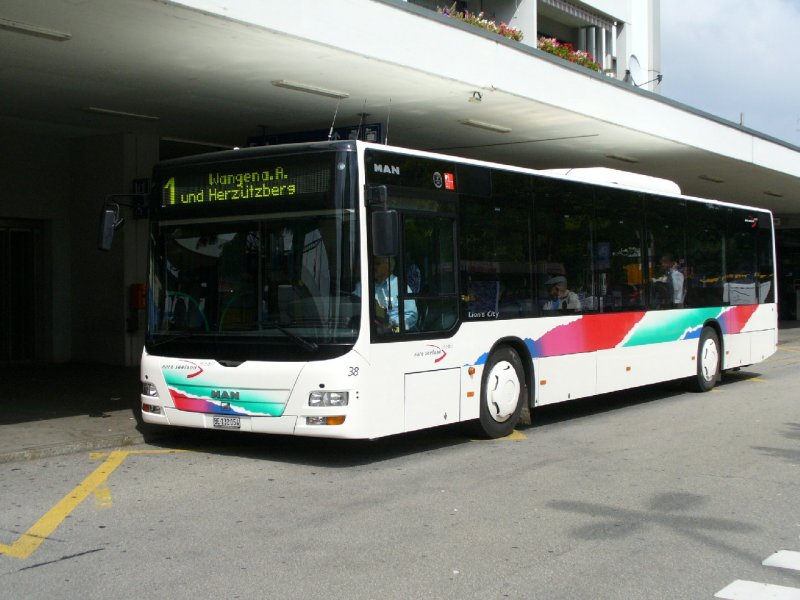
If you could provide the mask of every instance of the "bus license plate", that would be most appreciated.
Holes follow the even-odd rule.
[[[241,420],[239,416],[234,417],[228,416],[213,416],[213,428],[232,429],[241,429]]]

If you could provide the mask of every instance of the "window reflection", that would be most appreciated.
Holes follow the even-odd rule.
[[[358,327],[359,302],[350,295],[358,280],[357,254],[353,248],[356,234],[353,219],[330,213],[322,213],[281,219],[160,227],[152,288],[151,334],[183,332],[235,335],[274,334],[276,329],[289,327],[303,329],[303,334],[324,340],[353,337]]]

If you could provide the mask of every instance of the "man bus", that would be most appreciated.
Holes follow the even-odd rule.
[[[145,422],[167,425],[342,438],[373,438],[456,422],[472,422],[487,438],[509,435],[525,409],[685,377],[700,391],[711,390],[724,371],[762,361],[777,350],[777,320],[772,217],[762,209],[616,185],[589,183],[520,168],[353,141],[243,149],[167,161],[156,166],[151,218],[147,335],[142,361],[142,411]],[[552,281],[568,283],[572,302],[552,304]],[[680,281],[681,290],[666,285],[663,257],[670,256],[671,282]]]

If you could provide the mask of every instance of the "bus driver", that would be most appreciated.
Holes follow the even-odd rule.
[[[396,333],[400,332],[399,313],[399,281],[393,273],[395,262],[394,258],[388,257],[374,257],[373,264],[373,271],[375,282],[375,309],[378,326]],[[415,301],[407,298],[404,303],[405,331],[413,330],[417,323],[418,314]],[[361,286],[359,282],[352,294],[361,297]],[[411,294],[411,290],[407,285],[406,293]]]

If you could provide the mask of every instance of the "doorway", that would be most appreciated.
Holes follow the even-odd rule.
[[[31,362],[35,360],[41,349],[37,347],[38,331],[37,320],[40,316],[42,298],[41,287],[42,227],[38,221],[6,220],[0,219],[0,279],[3,283],[0,293],[0,364]]]

